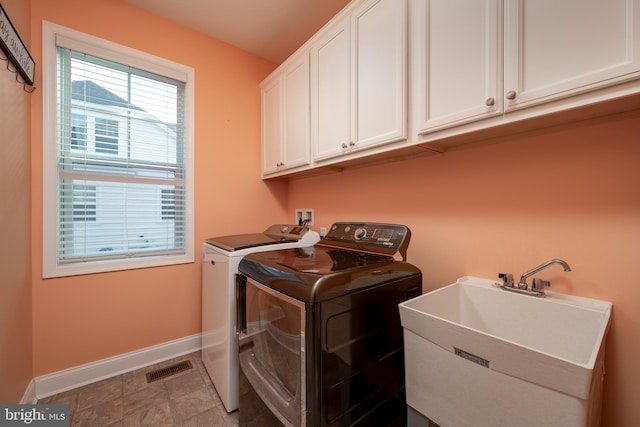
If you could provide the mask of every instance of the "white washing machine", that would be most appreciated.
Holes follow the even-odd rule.
[[[320,240],[318,233],[304,226],[281,224],[274,224],[262,233],[223,236],[207,239],[203,244],[202,281],[202,344],[201,357],[204,365],[227,411],[232,412],[238,408],[238,349],[235,331],[235,279],[241,259],[247,254],[278,249],[298,248],[312,246]]]

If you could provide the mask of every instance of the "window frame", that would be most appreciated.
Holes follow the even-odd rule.
[[[180,264],[193,263],[195,250],[194,245],[194,98],[195,72],[193,68],[131,48],[52,23],[43,20],[43,52],[42,81],[43,105],[43,278],[59,277]],[[75,50],[185,82],[185,196],[185,253],[112,260],[99,260],[69,264],[59,264],[57,257],[58,231],[57,142],[57,49],[59,45]]]

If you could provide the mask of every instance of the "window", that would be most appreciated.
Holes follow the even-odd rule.
[[[74,149],[78,149],[82,150],[86,149],[87,131],[87,120],[86,116],[76,113],[72,113],[71,148]]]
[[[176,193],[175,189],[162,189],[162,220],[174,220],[176,216]]]
[[[96,153],[114,154],[118,154],[119,141],[118,130],[119,124],[117,120],[110,120],[102,118],[95,118],[95,127]]]
[[[43,51],[44,124],[44,277],[49,277],[193,262],[193,143],[192,139],[193,69],[45,22],[43,27],[45,44]]]
[[[71,185],[71,192],[64,188],[63,188],[61,192],[63,198],[71,197],[73,209],[73,221],[96,221],[96,186],[89,186]]]

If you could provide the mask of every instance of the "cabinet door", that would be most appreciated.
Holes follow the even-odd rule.
[[[262,169],[264,174],[276,172],[279,168],[282,161],[282,88],[280,75],[272,76],[268,80],[264,82],[261,89],[262,137],[263,162]]]
[[[342,154],[353,140],[351,134],[351,103],[350,94],[351,88],[349,19],[336,22],[321,35],[313,44],[311,51],[311,80],[312,92],[311,99],[313,156],[315,160],[322,160]]]
[[[308,56],[306,52],[285,68],[282,76],[283,94],[283,113],[282,168],[287,169],[309,164],[310,153],[309,100],[309,65]]]
[[[416,63],[414,68],[417,72],[415,83],[417,88],[414,106],[416,110],[417,133],[425,133],[502,113],[501,72],[499,29],[501,20],[501,11],[497,0],[414,0],[411,5],[413,35],[412,50]]]
[[[308,52],[304,51],[290,58],[261,84],[262,100],[262,126],[263,174],[270,174],[284,170],[310,164],[309,107],[309,67]]]
[[[640,0],[518,0],[507,0],[505,4],[505,109],[514,109],[584,92],[592,89],[617,83],[637,76],[640,69]]]
[[[352,97],[355,103],[352,112],[353,134],[355,149],[406,139],[406,72],[407,56],[406,41],[407,37],[406,12],[406,0],[372,0],[365,2],[351,14],[353,36],[352,45]]]

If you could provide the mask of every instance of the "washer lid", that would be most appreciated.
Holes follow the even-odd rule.
[[[252,233],[222,236],[210,238],[205,241],[206,243],[230,252],[249,248],[277,244],[298,242],[309,230],[307,227],[287,224],[274,224],[268,228],[262,233]]]
[[[279,238],[275,236],[271,236],[260,233],[256,233],[252,234],[246,234],[223,236],[211,238],[206,240],[206,243],[230,252],[248,248],[281,243],[296,242],[298,239],[291,239]]]

